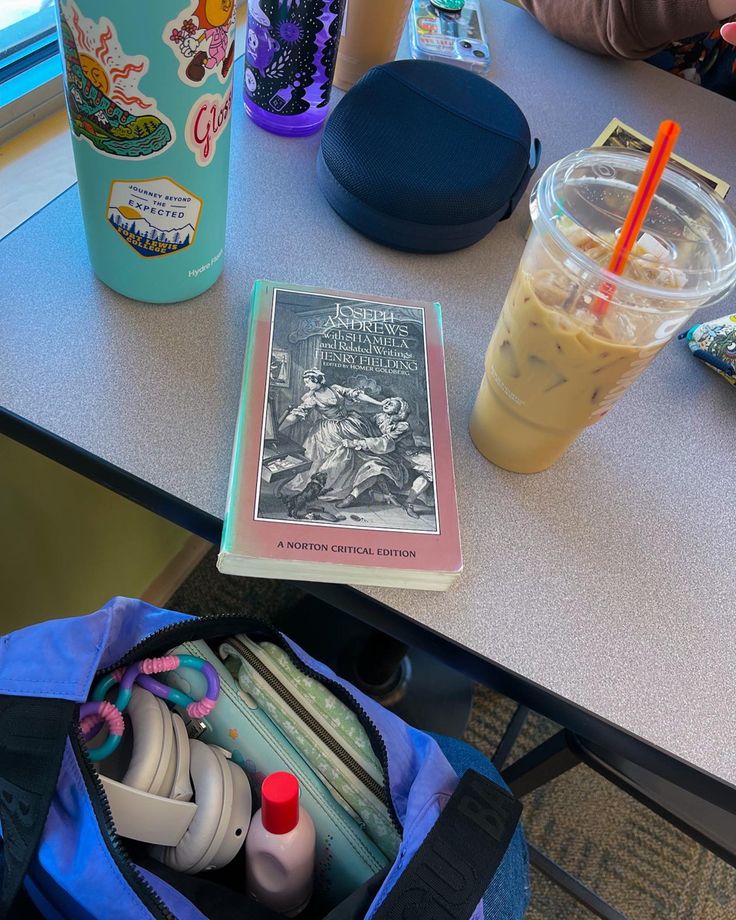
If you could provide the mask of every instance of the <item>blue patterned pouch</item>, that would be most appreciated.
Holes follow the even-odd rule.
[[[690,349],[695,356],[711,367],[731,384],[736,386],[736,312],[718,319],[696,325],[680,335],[679,339],[686,339]]]

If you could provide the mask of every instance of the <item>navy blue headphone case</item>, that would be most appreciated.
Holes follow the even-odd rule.
[[[460,249],[475,243],[511,213],[522,196],[539,161],[540,141],[532,142],[529,126],[517,103],[492,83],[459,67],[437,62],[402,60],[372,68],[340,101],[325,126],[317,164],[318,182],[329,203],[344,220],[366,236],[391,247],[414,252],[442,252]]]

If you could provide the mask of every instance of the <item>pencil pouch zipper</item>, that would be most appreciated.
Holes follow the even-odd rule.
[[[401,839],[393,826],[386,804],[387,797],[385,774],[378,759],[361,750],[346,734],[329,725],[325,714],[319,712],[314,702],[293,676],[267,651],[243,634],[229,639],[220,646],[220,657],[235,657],[240,664],[237,676],[242,690],[251,694],[266,713],[328,785],[335,788],[359,816],[368,834],[390,861],[395,859]]]
[[[260,805],[260,785],[264,777],[275,770],[284,770],[296,776],[300,784],[302,803],[313,818],[317,835],[316,870],[322,892],[331,903],[337,903],[365,881],[364,869],[370,874],[380,871],[389,861],[369,836],[361,818],[334,788],[313,768],[252,695],[242,690],[236,678],[207,643],[201,640],[181,643],[170,654],[189,654],[210,661],[220,676],[220,704],[213,714],[202,720],[191,720],[187,726],[191,738],[195,734],[208,744],[215,744],[229,752],[233,761],[247,772],[254,795],[254,809]],[[164,676],[165,682],[190,695],[198,696],[204,687],[196,673],[185,668]]]

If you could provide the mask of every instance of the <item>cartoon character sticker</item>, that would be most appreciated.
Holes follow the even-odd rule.
[[[250,65],[259,71],[261,75],[265,75],[265,69],[270,65],[280,48],[280,43],[270,34],[271,22],[269,18],[262,9],[258,0],[253,0],[248,27],[246,56]],[[293,22],[294,28],[299,28],[297,23]],[[301,37],[301,33],[296,36],[297,39]]]
[[[145,55],[127,55],[121,47],[115,28],[109,19],[103,16],[97,21],[82,16],[73,0],[64,0],[60,9],[62,47],[65,65],[65,88],[72,132],[105,155],[123,159],[155,156],[175,139],[174,125],[157,108],[156,100],[144,95],[139,88],[139,82],[148,70],[149,62]]]
[[[216,73],[220,83],[224,84],[230,72],[234,59],[235,17],[235,0],[196,0],[178,16],[167,24],[162,37],[179,59],[179,78],[190,85],[198,85]]]
[[[708,364],[732,384],[736,386],[736,313],[711,321],[700,324],[681,334],[678,338],[686,338],[693,354],[701,360]]]
[[[186,248],[194,242],[203,204],[202,199],[168,177],[158,177],[151,179],[133,182],[116,180],[111,183],[106,212],[107,220],[116,233],[142,257],[151,257],[169,255]]]

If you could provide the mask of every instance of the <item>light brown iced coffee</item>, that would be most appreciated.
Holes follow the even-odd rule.
[[[533,473],[550,467],[584,428],[598,420],[646,367],[665,343],[644,346],[617,341],[610,323],[585,322],[561,309],[565,294],[544,271],[530,275],[519,268],[486,354],[484,376],[471,422],[471,435],[477,447],[498,465],[519,472]]]
[[[698,306],[722,293],[736,277],[736,231],[728,216],[704,189],[701,200],[687,201],[682,180],[676,177],[663,185],[653,216],[653,229],[643,233],[603,313],[594,308],[606,278],[603,269],[607,265],[629,200],[623,190],[637,182],[636,154],[583,151],[565,159],[579,158],[577,185],[574,165],[561,161],[542,177],[531,202],[534,227],[485,356],[485,371],[471,419],[470,434],[479,451],[499,466],[520,473],[539,472],[555,463],[582,430],[602,418]]]
[[[412,0],[348,0],[333,81],[334,85],[344,90],[350,89],[358,79],[371,68],[394,59]]]

